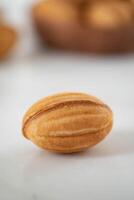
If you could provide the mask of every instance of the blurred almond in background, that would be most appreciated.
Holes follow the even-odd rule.
[[[3,59],[7,57],[11,51],[15,44],[17,40],[17,33],[15,29],[10,25],[7,23],[3,16],[3,11],[4,10],[0,9],[0,59]]]
[[[32,17],[37,30],[44,42],[50,46],[63,49],[76,50],[89,52],[94,53],[126,53],[134,51],[134,10],[133,1],[113,0],[94,0],[96,1],[88,0],[83,1],[51,0],[43,0],[37,2],[35,6],[33,6],[32,13]]]

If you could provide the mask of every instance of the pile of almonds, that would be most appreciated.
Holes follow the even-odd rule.
[[[49,46],[63,49],[83,51],[95,53],[125,53],[134,51],[134,0],[41,0],[33,7],[32,12],[32,17],[36,28],[43,42]],[[1,9],[0,12],[0,59],[7,57],[12,49],[16,41],[17,35],[15,30],[10,26],[6,23],[1,14]]]
[[[36,4],[33,8],[33,17],[35,25],[43,40],[52,46],[68,49],[77,50],[82,50],[92,52],[106,53],[113,52],[126,52],[134,50],[134,0],[48,0],[44,0]]]

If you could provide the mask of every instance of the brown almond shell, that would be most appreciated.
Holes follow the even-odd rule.
[[[15,30],[11,27],[10,26],[5,24],[6,23],[0,23],[0,59],[2,59],[8,56],[8,55],[15,44],[17,39],[17,34]]]
[[[54,95],[43,99],[39,101],[30,108],[25,115],[23,121],[23,126],[22,128],[24,136],[40,147],[46,149],[57,152],[68,153],[80,151],[93,146],[102,140],[110,131],[112,127],[113,122],[112,113],[111,109],[100,100],[95,97],[86,94],[80,93],[61,93],[63,94]]]

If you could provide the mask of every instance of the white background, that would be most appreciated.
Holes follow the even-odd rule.
[[[0,200],[72,200],[76,199],[93,200],[133,200],[134,198],[134,55],[124,56],[118,56],[100,57],[86,55],[70,54],[45,50],[43,52],[39,49],[38,42],[34,36],[32,25],[30,21],[30,8],[32,1],[22,0],[5,0],[1,3],[5,8],[7,20],[16,26],[19,32],[19,42],[11,58],[7,61],[0,63]],[[41,150],[23,137],[21,131],[21,124],[23,115],[29,106],[39,99],[47,95],[64,91],[77,91],[90,93],[99,97],[105,101],[113,109],[114,115],[114,127],[111,133],[105,140],[95,147],[85,152],[71,155],[60,155]]]

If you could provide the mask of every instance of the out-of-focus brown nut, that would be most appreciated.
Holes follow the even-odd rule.
[[[4,23],[0,23],[0,59],[2,59],[6,57],[9,53],[14,45],[15,44],[17,35],[15,31],[12,27],[9,26]]]
[[[132,23],[133,18],[132,17],[132,12],[131,5],[126,2],[122,1],[109,1],[111,2],[105,1],[98,1],[100,2],[93,3],[88,6],[87,7],[85,11],[85,18],[86,22],[93,26],[103,28],[114,28],[122,26],[126,24]]]
[[[85,1],[77,0],[48,0],[47,2],[43,0],[34,6],[32,14],[34,23],[42,41],[43,41],[50,46],[63,49],[93,52],[94,53],[123,53],[130,52],[134,51],[134,8],[132,5],[131,1],[115,0],[83,0]]]
[[[32,106],[27,112],[24,117],[22,130],[25,137],[29,139],[34,143],[39,146],[39,147],[57,152],[66,153],[70,153],[84,150],[95,145],[105,138],[112,128],[113,121],[113,117],[111,109],[100,100],[98,98],[91,96],[87,94],[79,93],[63,93],[61,94],[54,95],[43,99]]]
[[[72,47],[74,43],[75,33],[75,26],[77,26],[78,18],[78,13],[75,5],[74,4],[70,4],[70,2],[63,0],[56,0],[58,1],[53,0],[50,0],[46,1],[42,1],[33,8],[33,15],[34,21],[38,31],[42,37],[42,39],[46,41],[53,46],[59,46],[62,48],[68,48]]]
[[[40,20],[47,19],[51,21],[58,22],[67,23],[77,18],[77,13],[75,7],[68,2],[61,0],[56,0],[58,1],[52,0],[48,0],[46,1],[42,1],[34,7],[33,12],[34,16]]]
[[[129,0],[133,5],[134,5],[134,0]]]

